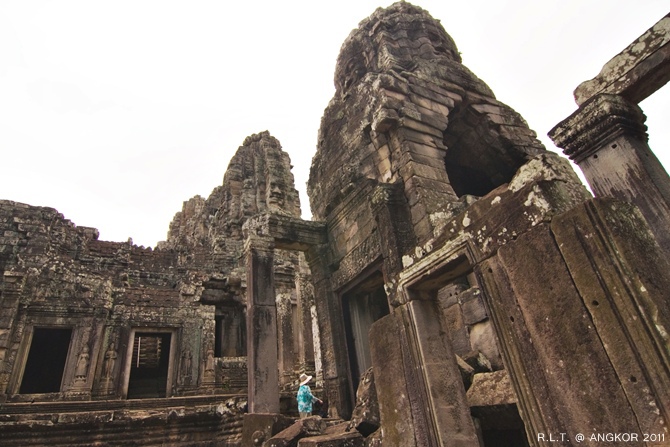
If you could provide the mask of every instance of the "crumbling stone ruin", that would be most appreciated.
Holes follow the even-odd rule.
[[[582,168],[594,196],[585,189],[566,159],[546,150],[520,115],[497,99],[485,83],[463,66],[456,45],[439,23],[422,9],[402,1],[374,12],[345,40],[335,68],[336,93],[324,112],[308,184],[313,221],[302,220],[288,155],[267,131],[247,138],[232,159],[222,182],[207,199],[197,196],[186,202],[169,227],[168,238],[154,249],[98,240],[98,230],[77,226],[53,209],[0,200],[0,433],[3,445],[338,446],[471,446],[574,445],[605,445],[599,435],[626,433],[626,445],[670,445],[670,352],[669,255],[670,180],[646,143],[644,116],[636,104],[668,81],[669,15],[604,67],[601,75],[576,89],[579,110],[551,131],[551,138]],[[303,372],[316,376],[315,388],[326,404],[317,416],[296,420],[295,379]]]
[[[0,389],[3,397],[1,429],[5,445],[44,445],[47,434],[67,445],[87,445],[95,440],[119,442],[137,439],[141,427],[144,444],[209,445],[215,439],[235,440],[241,436],[241,419],[246,402],[247,378],[247,337],[243,222],[260,211],[299,217],[300,205],[290,169],[290,161],[277,140],[265,132],[247,138],[231,161],[222,185],[216,188],[207,200],[197,196],[186,202],[171,224],[167,239],[154,250],[123,243],[99,241],[97,230],[74,225],[53,209],[25,205],[7,201],[0,202],[3,239],[0,252],[2,313]],[[310,318],[307,331],[298,330],[298,300],[309,311],[312,299],[308,270],[297,253],[278,252],[275,258],[275,287],[282,359],[281,384],[289,389],[296,369],[314,372],[314,356]],[[122,437],[112,433],[130,428]],[[174,429],[166,434],[166,422]],[[104,423],[102,434],[95,428]]]

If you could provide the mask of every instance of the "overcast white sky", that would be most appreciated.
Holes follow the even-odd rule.
[[[98,228],[102,240],[125,241],[131,236],[137,245],[153,246],[166,237],[169,223],[184,201],[197,194],[207,197],[222,180],[230,158],[248,135],[268,129],[290,155],[305,217],[311,216],[305,189],[322,113],[333,93],[333,72],[340,46],[353,28],[379,6],[389,6],[389,1],[341,0],[334,2],[298,1],[186,1],[0,0],[0,199],[56,208],[75,224]],[[461,51],[464,64],[491,87],[499,99],[520,112],[549,149],[556,150],[545,133],[576,109],[571,93],[579,83],[595,76],[606,62],[668,13],[668,0],[498,0],[450,1],[414,0],[442,23]],[[670,96],[667,86],[641,105],[648,117],[651,146],[666,166],[670,166],[669,130]]]

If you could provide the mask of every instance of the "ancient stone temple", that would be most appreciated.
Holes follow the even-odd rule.
[[[167,239],[152,250],[126,243],[99,241],[95,229],[77,226],[52,209],[0,201],[0,440],[1,445],[367,446],[669,445],[670,389],[670,271],[667,232],[670,216],[670,179],[646,143],[644,116],[636,103],[668,81],[668,16],[603,69],[601,76],[577,89],[580,109],[550,132],[552,137],[583,170],[594,195],[581,183],[567,159],[546,150],[520,115],[496,99],[490,88],[463,65],[456,45],[440,24],[422,9],[403,1],[373,12],[345,41],[337,61],[334,96],[324,112],[308,184],[313,221],[302,220],[288,155],[267,131],[247,138],[232,159],[222,183],[208,198],[192,197],[171,222]],[[316,376],[311,387],[324,402],[315,417],[297,420],[295,397],[299,372]]]
[[[232,159],[222,184],[206,200],[197,196],[186,202],[171,224],[167,239],[154,250],[127,243],[99,241],[97,229],[78,227],[53,209],[25,205],[7,201],[0,201],[2,236],[0,247],[2,318],[0,333],[0,395],[2,399],[0,426],[4,445],[42,445],[59,441],[66,445],[89,445],[93,442],[132,442],[142,430],[142,445],[211,445],[216,441],[239,441],[248,385],[246,275],[243,222],[257,213],[270,212],[286,216],[300,216],[300,206],[288,158],[277,140],[265,132],[248,137]],[[305,322],[309,332],[298,329],[305,316],[297,314],[300,301],[309,312],[312,300],[307,266],[297,253],[277,250],[274,260],[277,324],[273,341],[280,340],[280,356],[274,360],[287,367],[276,371],[282,388],[290,388],[296,371],[314,372],[314,348],[311,339],[311,318]]]

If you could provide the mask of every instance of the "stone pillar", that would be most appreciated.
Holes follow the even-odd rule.
[[[297,276],[296,285],[298,308],[298,321],[299,331],[298,350],[300,369],[310,375],[314,375],[318,372],[316,370],[315,358],[321,354],[315,351],[314,335],[312,317],[312,308],[314,301],[314,290],[311,281],[310,275],[302,271]]]
[[[416,246],[411,217],[400,184],[380,184],[375,189],[371,197],[371,203],[381,240],[385,242],[381,245],[383,253],[384,263],[383,269],[385,282],[390,278],[394,278],[397,272],[402,271],[402,253],[408,252],[410,247]],[[403,298],[396,295],[397,287],[387,287],[388,300],[391,306],[402,304]]]
[[[291,294],[287,292],[277,294],[278,357],[278,362],[280,374],[280,383],[282,390],[290,390],[292,385],[296,378],[295,369],[296,360],[294,351],[293,316],[293,307]]]
[[[19,303],[24,283],[24,274],[10,271],[5,271],[0,282],[3,286],[2,297],[2,304],[0,307],[0,402],[5,401],[8,394],[14,392],[18,392],[19,383],[15,380],[15,386],[10,386],[11,371],[16,359],[16,351],[18,348],[23,331],[18,318]]]
[[[102,364],[98,389],[97,396],[103,396],[108,399],[115,394],[117,387],[116,380],[119,374],[120,364],[119,357],[118,342],[119,336],[117,328],[108,326],[107,330],[106,343],[102,343],[101,347],[104,351],[100,356]]]
[[[461,375],[447,334],[436,317],[436,303],[428,300],[413,300],[397,308],[390,314],[375,322],[370,329],[371,351],[375,384],[377,391],[381,421],[385,431],[384,442],[399,447],[406,446],[475,447],[479,444],[467,401]]]
[[[601,94],[595,96],[585,103],[573,114],[550,131],[549,135],[558,147],[564,148],[564,153],[579,165],[596,197],[611,197],[634,204],[638,207],[649,224],[660,245],[666,253],[670,253],[670,232],[667,231],[670,226],[670,178],[648,145],[644,115],[638,106],[617,95]]]
[[[84,318],[80,327],[75,329],[73,335],[76,341],[73,345],[73,351],[77,355],[68,357],[68,362],[63,373],[64,382],[70,382],[61,388],[69,398],[80,400],[85,400],[90,399],[97,357],[94,353],[99,349],[97,341],[101,332],[98,329],[96,320],[92,318]]]
[[[216,383],[216,378],[215,371],[216,367],[214,354],[214,348],[212,343],[208,343],[204,353],[204,357],[203,362],[204,363],[203,374],[201,381],[201,387],[206,388],[213,388]]]
[[[663,296],[654,284],[667,285],[668,273],[658,273],[668,264],[659,260],[659,268],[653,268],[647,260],[637,266],[629,263],[631,254],[647,252],[657,260],[658,247],[644,235],[644,225],[638,214],[624,208],[613,210],[614,199],[597,199],[557,217],[550,225],[540,224],[499,249],[497,254],[480,263],[476,269],[495,327],[505,364],[518,399],[518,406],[531,446],[559,446],[575,445],[573,441],[578,433],[659,433],[668,436],[663,427],[665,416],[663,402],[667,402],[667,354],[660,334],[667,325],[667,304],[652,304],[651,295]],[[553,433],[555,442],[550,443],[538,435]]]
[[[310,269],[314,286],[314,295],[320,298],[315,300],[317,308],[318,324],[322,357],[324,388],[324,392],[329,410],[329,416],[349,419],[352,411],[351,403],[349,398],[350,390],[347,367],[348,363],[345,342],[345,331],[341,316],[342,312],[340,300],[333,291],[330,281],[330,272],[328,264],[328,245],[314,245],[305,253]]]
[[[570,272],[573,283],[581,295],[591,323],[596,330],[632,410],[641,433],[665,433],[667,442],[670,433],[666,422],[670,420],[670,351],[667,329],[670,325],[670,302],[667,298],[670,287],[670,264],[660,251],[637,209],[629,204],[610,199],[595,199],[555,218],[551,225],[553,235]],[[603,397],[600,402],[603,406],[606,402]],[[599,224],[591,226],[592,221]],[[610,268],[613,263],[617,268]]]
[[[245,242],[245,253],[247,273],[247,350],[248,372],[248,407],[249,413],[278,413],[280,409],[279,400],[278,356],[277,345],[277,315],[274,282],[274,238],[250,235]]]

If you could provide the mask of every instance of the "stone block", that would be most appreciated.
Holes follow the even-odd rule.
[[[418,155],[414,155],[410,160],[408,155],[403,155],[402,159],[407,159],[404,165],[408,172],[408,177],[413,176],[419,176],[419,177],[444,183],[448,183],[449,181],[444,166],[444,162],[440,163],[433,159],[422,157]],[[421,158],[421,160],[417,160],[417,158]]]
[[[469,352],[473,349],[471,345],[470,336],[468,327],[463,326],[449,334],[453,350],[456,355],[462,356]]]
[[[503,364],[498,346],[498,342],[493,325],[489,319],[469,326],[469,339],[472,349],[481,353],[488,359],[493,369],[498,369],[503,368]]]
[[[599,74],[594,78],[580,84],[574,92],[575,101],[580,106],[594,96],[600,93],[609,93],[623,96],[630,100],[638,103],[660,88],[670,80],[670,70],[668,70],[668,62],[670,58],[670,46],[669,41],[670,17],[666,15],[658,22],[603,66]]]
[[[517,400],[506,369],[493,372],[474,374],[472,384],[467,393],[468,404],[472,407],[494,406],[499,405],[516,404]]]
[[[465,327],[460,304],[453,304],[445,309],[443,309],[443,313],[446,325],[446,329],[447,328],[450,334],[455,333]]]
[[[422,405],[429,406],[435,428],[435,433],[425,433],[429,427],[423,428],[419,423],[418,430],[424,431],[428,441],[432,443],[447,445],[453,441],[457,445],[475,445],[477,440],[470,412],[463,407],[467,406],[464,387],[455,356],[451,348],[449,339],[443,332],[440,324],[434,317],[434,308],[431,302],[415,300],[402,307],[405,324],[410,327],[411,339],[417,345],[411,347],[420,352],[425,390],[428,394],[428,401]],[[417,439],[422,442],[422,437]]]
[[[436,147],[434,143],[428,144],[422,144],[410,141],[405,141],[403,145],[407,150],[413,154],[420,155],[424,157],[429,157],[438,160],[443,160],[447,152],[442,148]]]
[[[390,160],[387,158],[383,158],[377,165],[377,169],[382,179],[387,180],[387,181],[391,179],[393,174]]]
[[[442,138],[442,130],[425,124],[421,122],[407,116],[403,116],[400,120],[400,126],[408,128],[431,136],[437,138]]]
[[[369,336],[375,384],[377,390],[381,424],[385,427],[385,438],[393,445],[397,447],[412,447],[416,446],[410,398],[412,395],[407,388],[407,381],[405,375],[405,361],[403,349],[406,345],[404,329],[395,312],[373,323],[369,332]]]
[[[536,403],[550,412],[555,412],[557,416],[546,424],[562,423],[578,431],[586,432],[596,425],[601,430],[620,432],[631,430],[638,425],[616,374],[602,344],[602,340],[593,325],[571,275],[567,269],[554,237],[545,224],[541,224],[500,249],[498,256],[504,267],[507,278],[514,286],[515,307],[520,310],[522,317],[506,316],[511,322],[512,331],[518,331],[517,341],[532,352],[518,360],[523,362],[535,354],[536,360],[525,368],[528,383],[532,386],[545,386],[549,396]],[[609,405],[602,406],[602,396],[607,396]],[[508,312],[515,311],[513,306]]]
[[[457,283],[450,284],[438,290],[437,298],[440,303],[440,305],[446,308],[454,304],[459,303],[459,295],[463,292],[468,289],[468,285],[464,283],[457,282]]]
[[[670,304],[667,298],[670,285],[670,265],[651,234],[645,220],[633,205],[610,199],[597,198],[560,216],[552,222],[552,232],[567,264],[571,278],[581,295],[590,322],[596,330],[617,376],[626,379],[620,381],[642,430],[650,432],[665,424],[663,412],[649,410],[653,408],[669,408],[660,402],[670,402],[668,366],[668,360],[661,361],[656,353],[667,348],[667,335],[662,335],[670,325]],[[617,269],[609,268],[616,261]]]
[[[410,84],[412,92],[425,98],[429,98],[433,101],[442,104],[450,109],[454,107],[455,103],[462,103],[464,90],[459,86],[450,83],[444,84],[449,90],[440,87],[433,83],[418,80],[417,78],[413,78],[414,83]]]
[[[364,436],[367,437],[378,429],[380,425],[380,420],[379,407],[374,379],[373,369],[369,368],[365,373],[361,379],[356,394],[356,403],[350,423],[348,425],[348,430],[356,430]]]
[[[435,137],[431,135],[418,131],[406,127],[398,130],[398,134],[404,139],[418,143],[422,144],[435,145],[434,141]],[[441,141],[442,136],[438,137]]]
[[[474,376],[472,385],[466,394],[473,415],[481,424],[481,428],[487,430],[505,430],[516,429],[523,430],[524,426],[517,409],[517,399],[506,370],[502,370],[494,372],[481,373]]]
[[[476,289],[476,293],[471,294],[468,298],[472,298],[463,302],[461,306],[463,321],[466,325],[472,325],[488,318],[487,312],[478,289]]]
[[[475,373],[489,372],[494,371],[490,361],[484,354],[480,352],[475,350],[466,354],[461,358],[471,367],[472,367]]]
[[[419,223],[419,222],[425,219],[428,219],[428,214],[426,210],[426,206],[421,202],[416,202],[410,209],[410,211],[412,222],[417,228]],[[418,194],[421,196],[421,193]]]
[[[326,423],[320,416],[313,416],[304,419],[300,419],[290,426],[274,435],[268,440],[263,443],[263,447],[296,447],[299,440],[305,437],[323,434],[326,428]]]
[[[303,439],[298,442],[298,447],[364,447],[365,443],[365,440],[361,434],[357,432],[347,432],[349,433],[324,435],[306,438]]]
[[[243,419],[242,436],[242,445],[247,446],[262,446],[264,442],[268,440],[278,433],[284,430],[293,424],[294,419],[279,414],[261,413],[245,414]]]
[[[506,110],[500,106],[495,104],[475,104],[470,107],[475,110],[481,114],[489,114],[504,115],[506,112]]]
[[[475,369],[470,365],[462,358],[458,355],[455,355],[457,363],[465,388],[468,389],[470,386],[472,381],[472,377],[475,373]]]
[[[433,157],[424,155],[417,153],[412,153],[411,156],[412,161],[420,165],[416,170],[417,175],[430,179],[431,178],[436,177],[427,170],[431,168],[440,173],[437,177],[437,180],[441,182],[448,182],[448,178],[441,173],[444,171],[444,157]]]
[[[398,126],[399,121],[399,117],[397,111],[392,109],[384,108],[380,108],[375,114],[372,125],[372,128],[375,132],[380,133],[387,132],[392,129]]]
[[[419,94],[413,94],[409,96],[413,103],[422,108],[444,116],[448,116],[450,108],[442,103],[447,103],[451,107],[453,107],[454,103],[450,98],[441,98],[441,103],[436,101],[432,99],[428,99],[424,97]],[[416,90],[418,87],[412,87],[412,90]],[[434,95],[429,93],[432,98]]]
[[[57,416],[57,420],[58,424],[99,424],[112,421],[113,419],[113,411],[105,411],[103,412],[72,413],[62,413]]]

